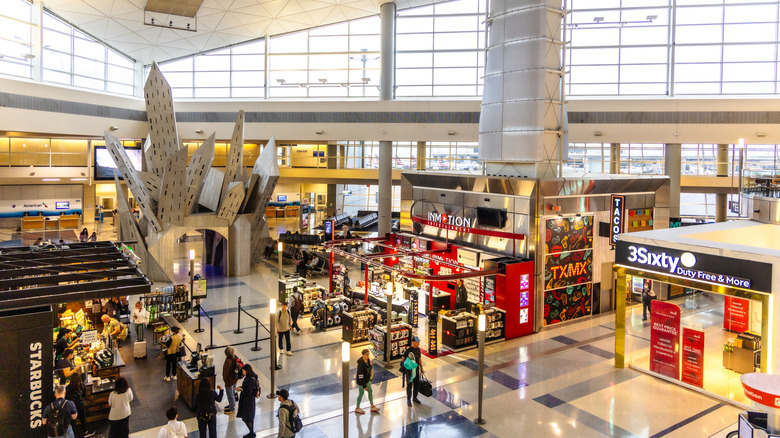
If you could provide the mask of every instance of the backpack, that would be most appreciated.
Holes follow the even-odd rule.
[[[235,359],[235,363],[233,369],[233,377],[236,379],[241,379],[243,376],[243,371],[242,369],[244,364],[243,363],[240,358],[239,359],[236,355]]]
[[[286,409],[288,412],[287,422],[286,426],[292,433],[297,434],[301,430],[303,426],[302,421],[299,415],[295,415],[295,410],[297,409],[297,405],[293,402],[293,405],[281,405],[280,408]]]
[[[169,436],[173,438],[187,438],[187,433],[186,435],[183,431],[182,433],[180,428],[178,432],[174,432],[171,428],[170,425],[166,425],[165,428],[168,432]]]
[[[55,408],[54,403],[51,403],[50,407],[50,411],[46,419],[46,426],[47,436],[53,437],[58,436],[65,436],[69,424],[66,423],[66,417],[68,413],[65,407],[68,401],[64,401],[59,408]]]

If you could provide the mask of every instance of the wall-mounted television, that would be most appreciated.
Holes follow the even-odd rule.
[[[94,176],[95,180],[113,180],[115,174],[120,180],[123,176],[119,172],[109,152],[105,146],[96,146],[94,150]],[[136,171],[142,171],[142,148],[124,148]]]
[[[66,210],[70,208],[70,202],[68,201],[56,201],[55,204],[55,209],[58,210]]]
[[[287,196],[285,195],[277,195],[277,202],[286,202],[287,200]]]
[[[502,209],[483,207],[477,207],[477,224],[480,226],[486,226],[500,228],[504,228],[508,218],[506,209]]]

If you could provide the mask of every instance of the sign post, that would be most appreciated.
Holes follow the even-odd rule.
[[[611,214],[609,243],[612,248],[616,246],[619,234],[623,232],[624,228],[625,196],[621,195],[613,195],[611,197]]]

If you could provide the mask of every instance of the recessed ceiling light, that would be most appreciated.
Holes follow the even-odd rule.
[[[60,181],[60,178],[42,178],[42,181],[49,182],[55,182]]]

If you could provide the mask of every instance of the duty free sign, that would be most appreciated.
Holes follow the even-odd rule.
[[[693,280],[767,293],[771,293],[772,265],[766,263],[661,247],[617,241],[615,263],[638,268],[643,270],[684,277]]]

